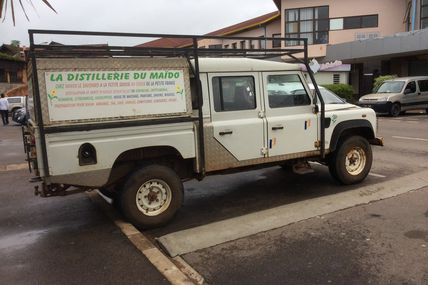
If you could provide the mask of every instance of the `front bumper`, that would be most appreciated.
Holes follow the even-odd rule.
[[[376,137],[376,138],[369,140],[369,142],[371,145],[384,146],[384,144],[383,137]]]
[[[357,105],[361,107],[371,108],[377,113],[389,113],[392,105],[392,102],[387,101],[385,102],[366,102],[362,101],[357,103]]]

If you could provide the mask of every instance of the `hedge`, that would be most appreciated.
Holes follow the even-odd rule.
[[[355,101],[354,100],[353,96],[354,92],[352,86],[347,84],[330,84],[326,85],[321,85],[324,87],[327,89],[328,89],[340,97],[347,100],[349,102]]]
[[[397,77],[397,75],[383,75],[385,76],[380,76],[376,78],[375,77],[373,89],[373,93],[376,93],[377,91],[380,87],[384,81],[393,79]]]

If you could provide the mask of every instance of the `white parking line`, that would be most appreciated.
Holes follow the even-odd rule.
[[[302,201],[273,208],[209,224],[168,234],[158,238],[158,241],[168,254],[173,257],[245,237],[285,226],[289,224],[331,213],[358,205],[389,198],[428,186],[428,171],[425,171],[376,184],[366,186],[353,190]]]
[[[407,140],[425,141],[428,141],[428,139],[424,138],[420,138],[408,137],[396,136],[392,136],[392,138],[402,139]]]
[[[385,177],[387,176],[383,175],[370,172],[369,175],[371,176],[383,178],[387,178]]]
[[[28,163],[22,163],[20,164],[14,164],[4,165],[0,165],[0,172],[11,171],[26,169],[28,169]]]

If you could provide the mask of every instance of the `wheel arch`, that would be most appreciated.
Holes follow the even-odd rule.
[[[375,134],[372,126],[370,122],[366,120],[352,120],[348,121],[345,121],[338,124],[335,128],[331,137],[329,150],[333,153],[336,149],[340,141],[352,135],[359,135],[365,138],[369,141],[375,139]]]
[[[166,166],[172,169],[182,178],[187,178],[192,176],[193,172],[193,165],[194,159],[185,159],[178,150],[174,147],[166,145],[161,146],[151,146],[131,149],[124,151],[115,159],[107,184],[108,185],[114,184],[126,177],[136,169],[142,166],[152,164],[157,164]]]

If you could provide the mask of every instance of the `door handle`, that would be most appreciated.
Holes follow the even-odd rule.
[[[225,130],[227,131],[223,131],[219,132],[220,137],[221,136],[234,134],[233,133],[233,131],[229,130]]]
[[[272,129],[273,131],[278,130],[283,130],[284,128],[284,126],[276,126],[272,127]]]

